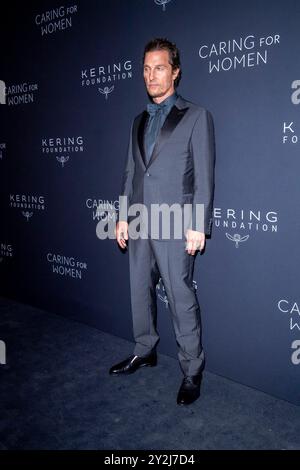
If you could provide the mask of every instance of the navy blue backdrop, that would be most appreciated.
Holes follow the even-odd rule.
[[[181,52],[183,73],[179,91],[182,96],[209,109],[214,117],[216,138],[216,187],[212,238],[208,240],[205,254],[197,257],[194,279],[202,311],[203,337],[209,370],[300,405],[300,300],[298,270],[300,255],[299,241],[300,107],[300,3],[296,0],[274,1],[128,0],[50,1],[12,2],[6,15],[1,14],[1,53],[0,93],[6,85],[6,95],[1,95],[0,165],[1,203],[0,256],[1,294],[94,326],[110,333],[132,340],[128,269],[128,254],[122,254],[114,240],[99,240],[96,234],[97,221],[103,216],[96,208],[105,202],[117,210],[131,119],[146,107],[147,99],[142,78],[141,61],[144,44],[154,36],[164,36],[176,42]],[[168,305],[160,283],[157,287],[159,309],[160,351],[175,356],[177,352]]]

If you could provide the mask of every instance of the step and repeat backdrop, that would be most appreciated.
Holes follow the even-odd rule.
[[[205,253],[197,256],[194,278],[202,314],[203,336],[208,370],[300,405],[300,291],[299,287],[300,235],[299,209],[300,195],[300,4],[298,0],[272,1],[133,0],[11,2],[7,15],[1,15],[0,119],[0,141],[1,226],[0,233],[0,294],[93,326],[106,332],[132,340],[129,288],[128,253],[122,253],[115,240],[100,240],[96,233],[97,223],[112,214],[98,208],[109,207],[118,211],[118,202],[132,118],[145,108],[148,101],[142,77],[142,54],[145,43],[153,37],[166,37],[176,43],[181,52],[182,78],[178,91],[183,97],[208,109],[214,117],[216,141],[216,183],[212,237],[207,242]],[[160,336],[159,351],[178,357],[168,304],[163,285],[160,281],[157,287]]]

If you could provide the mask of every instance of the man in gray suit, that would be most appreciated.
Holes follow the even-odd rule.
[[[194,263],[197,252],[204,249],[206,236],[211,233],[214,184],[214,166],[215,160],[213,123],[211,115],[207,110],[183,99],[176,91],[181,75],[179,52],[176,45],[166,39],[156,38],[147,44],[144,51],[143,74],[148,94],[152,101],[144,112],[135,118],[131,127],[127,160],[123,180],[121,195],[128,198],[128,213],[121,204],[115,233],[119,246],[124,250],[128,242],[130,274],[131,301],[135,347],[133,355],[110,368],[111,375],[129,374],[144,366],[155,366],[157,362],[156,348],[159,338],[156,326],[157,322],[156,286],[161,276],[168,299],[177,343],[179,347],[178,358],[184,377],[177,396],[177,403],[185,405],[193,402],[200,396],[200,387],[204,365],[204,354],[201,342],[200,310],[193,284]],[[153,206],[190,207],[190,218],[184,222],[183,230],[178,238],[177,221],[165,238],[159,223],[155,218],[147,217]],[[131,226],[130,208],[143,204],[146,216],[140,225],[142,236],[137,236]]]

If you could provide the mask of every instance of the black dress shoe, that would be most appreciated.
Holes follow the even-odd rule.
[[[195,376],[186,376],[183,380],[178,393],[177,400],[177,404],[182,405],[187,405],[192,403],[199,398],[200,394],[200,388],[202,377],[202,373]]]
[[[134,373],[137,369],[141,367],[148,366],[152,367],[157,365],[157,357],[156,352],[152,352],[150,355],[142,357],[132,355],[127,359],[111,367],[108,373],[112,375],[129,374]]]

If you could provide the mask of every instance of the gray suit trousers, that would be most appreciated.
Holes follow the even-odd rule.
[[[185,240],[172,240],[162,241],[150,239],[129,239],[128,243],[129,257],[131,300],[133,331],[136,344],[134,354],[138,356],[146,356],[155,348],[159,340],[159,335],[157,331],[157,305],[156,286],[161,276],[169,303],[176,340],[179,347],[178,357],[181,368],[184,375],[197,375],[202,369],[204,365],[204,354],[201,342],[201,333],[200,310],[196,294],[193,285],[193,276],[195,256],[189,255],[185,249]]]

